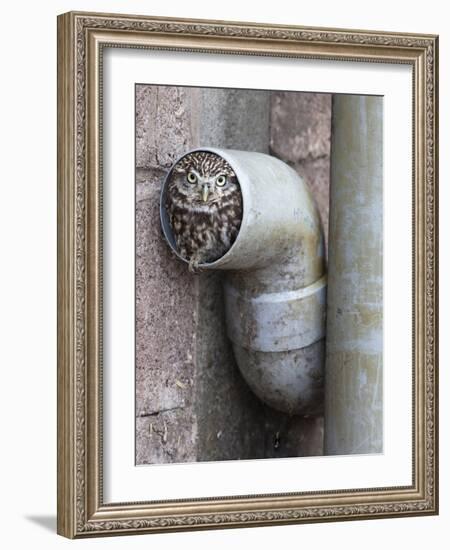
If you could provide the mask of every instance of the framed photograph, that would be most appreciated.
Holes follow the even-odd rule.
[[[69,538],[434,514],[438,513],[437,242],[437,198],[438,36],[71,12],[58,17],[58,533]]]

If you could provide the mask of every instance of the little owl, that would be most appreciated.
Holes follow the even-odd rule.
[[[236,239],[242,221],[242,198],[239,183],[231,166],[221,157],[213,153],[201,151],[187,154],[173,167],[168,182],[165,207],[167,211],[178,253],[189,262],[189,271],[195,271],[199,264],[213,262],[225,254]]]

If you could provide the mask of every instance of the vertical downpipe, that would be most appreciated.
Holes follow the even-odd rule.
[[[383,106],[382,97],[334,95],[332,115],[331,179],[329,249],[325,389],[325,455],[379,453],[383,450],[383,405],[382,401],[383,331],[383,142],[382,136]]]

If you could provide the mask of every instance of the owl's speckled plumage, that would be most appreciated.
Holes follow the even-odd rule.
[[[189,261],[190,270],[194,271],[200,263],[211,263],[224,255],[236,239],[242,221],[242,198],[239,183],[231,166],[221,157],[213,153],[201,151],[191,153],[182,158],[172,169],[168,185],[165,205],[179,254]]]

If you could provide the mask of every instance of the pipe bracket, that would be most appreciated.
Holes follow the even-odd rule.
[[[250,350],[268,352],[280,352],[303,348],[316,342],[325,337],[326,303],[327,276],[325,275],[314,283],[298,290],[273,293],[266,293],[250,297],[246,297],[230,284],[226,282],[226,309],[228,336],[232,342]]]

